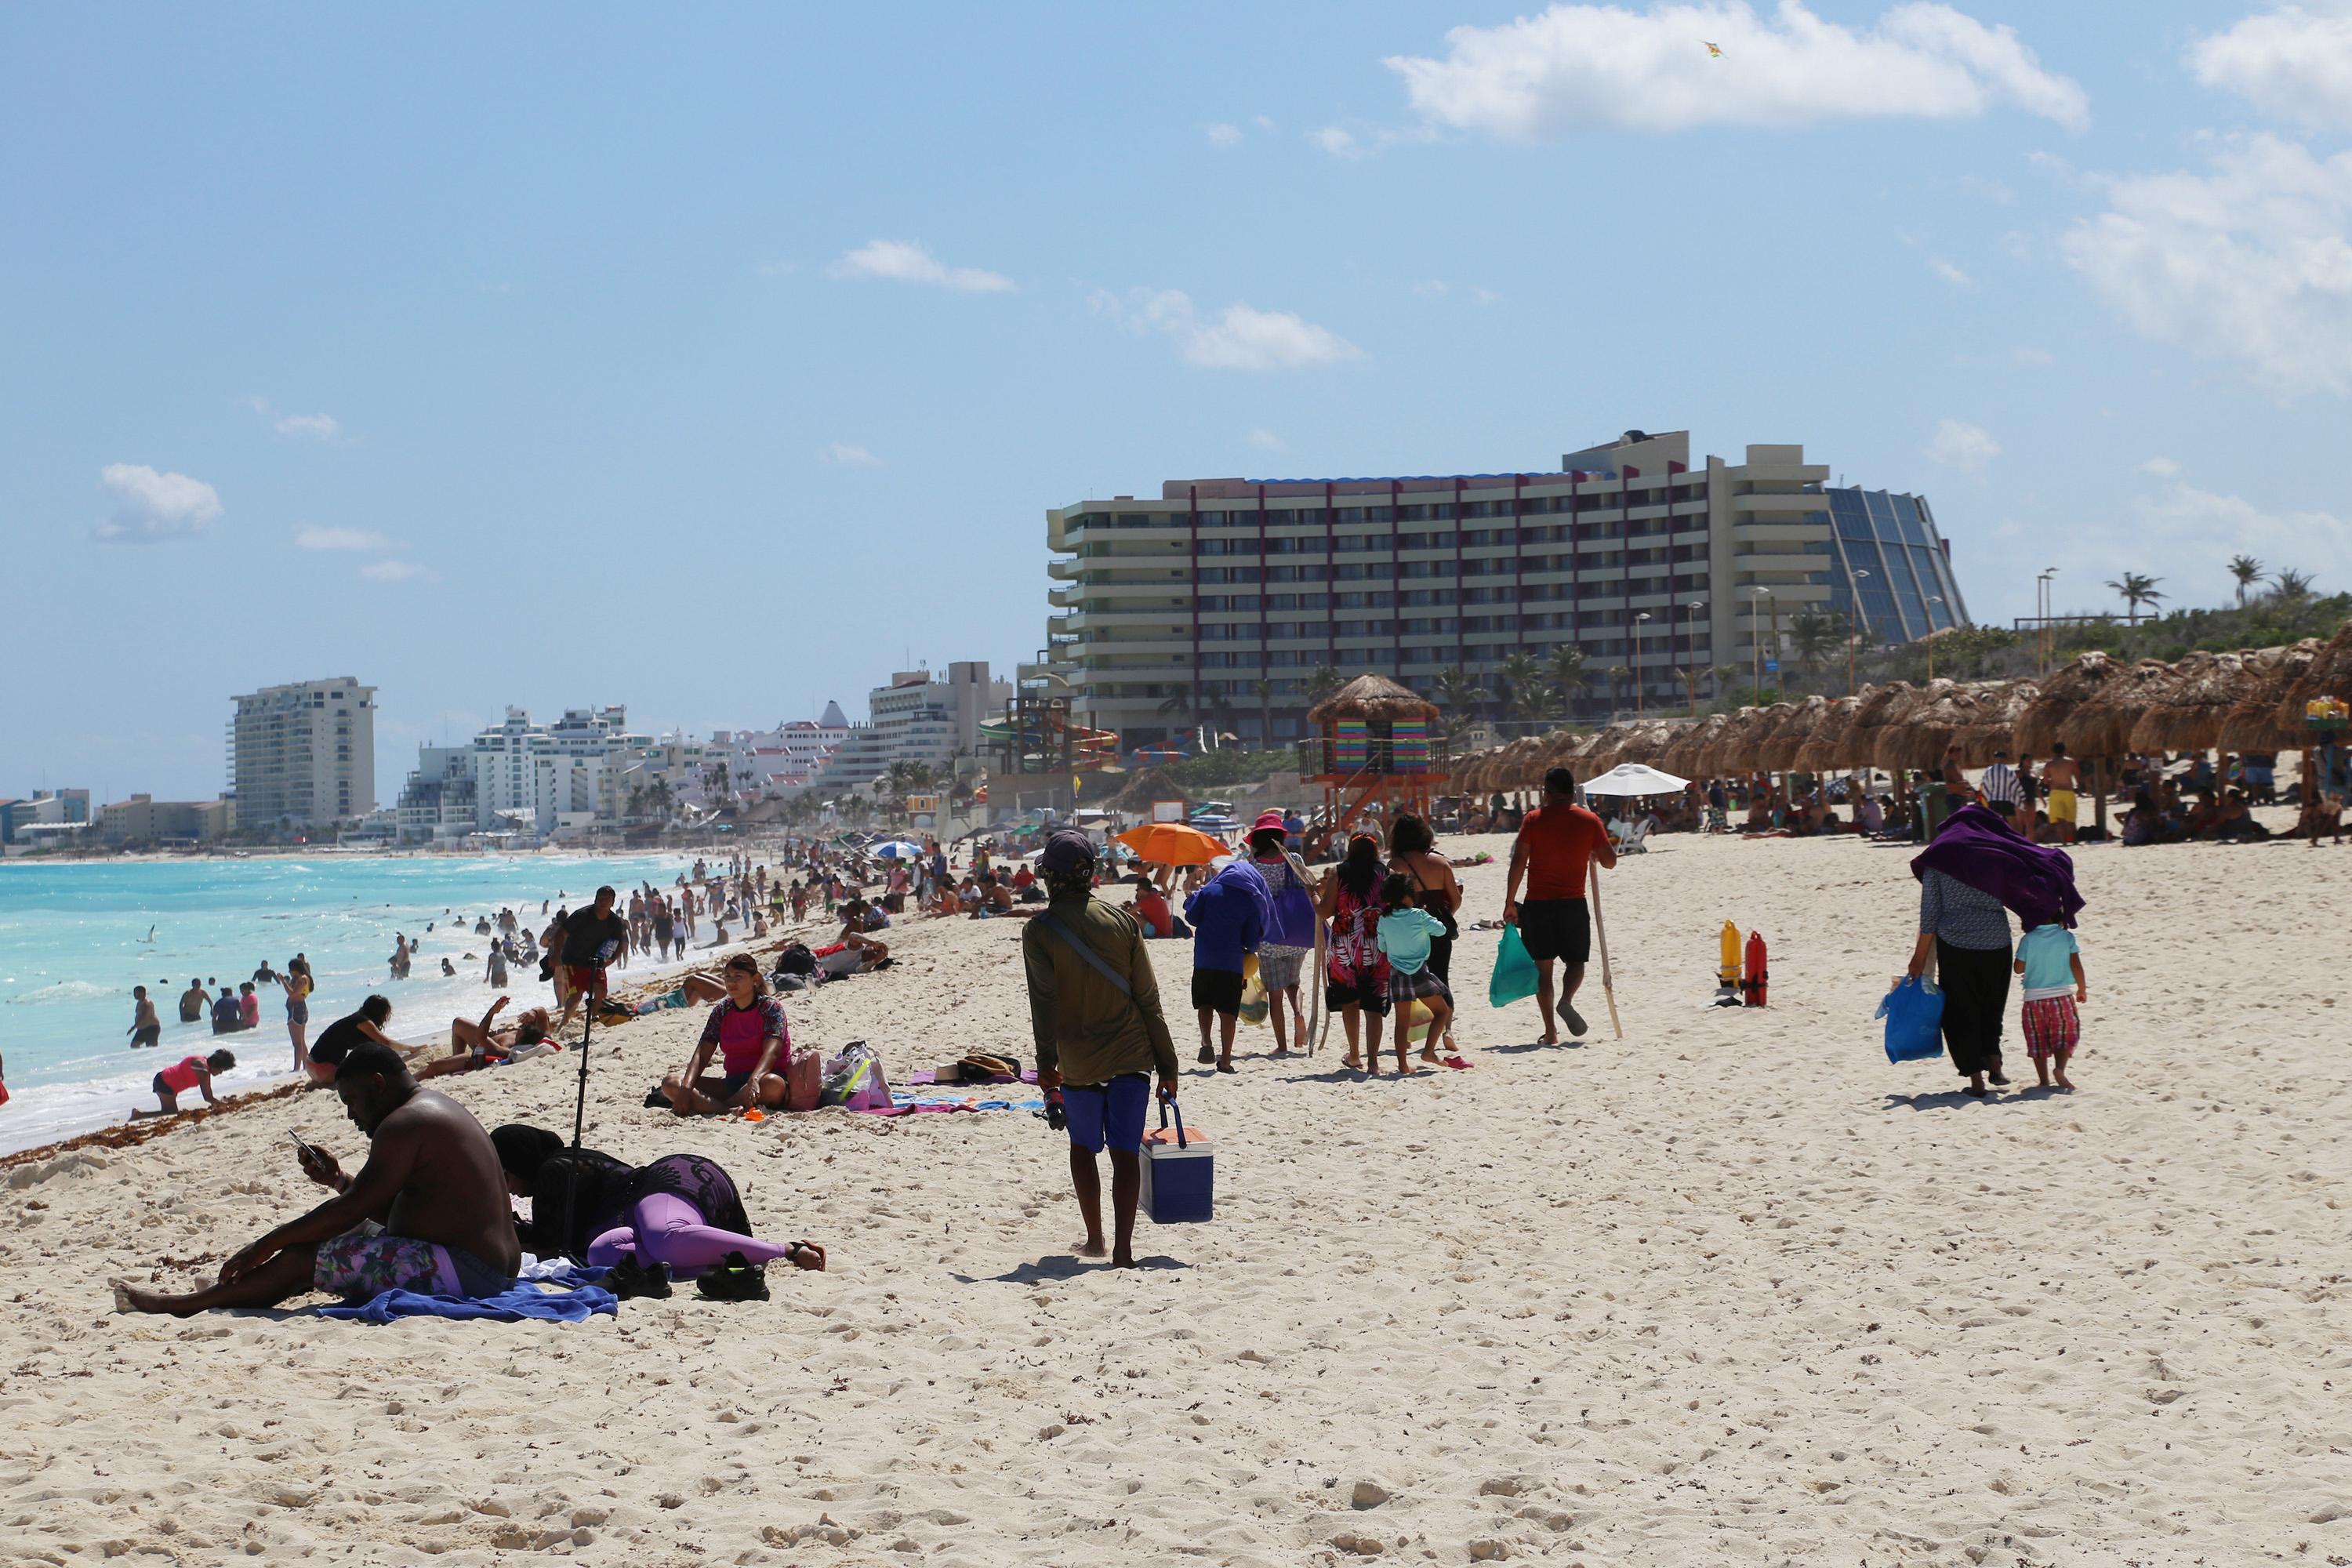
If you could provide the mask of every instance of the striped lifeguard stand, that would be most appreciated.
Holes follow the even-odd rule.
[[[1350,681],[1330,699],[1310,710],[1307,719],[1316,732],[1301,742],[1301,774],[1324,787],[1324,818],[1342,834],[1376,816],[1383,828],[1405,811],[1427,816],[1448,775],[1448,752],[1438,707],[1393,679],[1368,672]]]

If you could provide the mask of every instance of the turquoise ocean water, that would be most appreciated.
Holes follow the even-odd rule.
[[[236,986],[267,961],[280,972],[298,952],[309,957],[319,989],[310,1001],[310,1037],[376,990],[393,998],[391,1034],[411,1043],[446,1039],[452,1016],[478,1016],[497,994],[483,982],[488,939],[472,933],[473,919],[509,906],[537,933],[542,900],[579,903],[603,882],[626,891],[644,880],[666,889],[692,866],[692,856],[541,857],[344,857],[139,863],[0,864],[0,1055],[12,1100],[0,1108],[0,1152],[122,1121],[133,1103],[154,1103],[148,1083],[160,1066],[225,1045],[239,1060],[226,1080],[234,1089],[284,1077],[293,1067],[281,989],[263,984],[260,1028],[215,1039],[207,1023],[180,1024],[176,1001],[193,977]],[[160,1048],[131,1050],[131,986],[145,984],[163,1027]],[[424,942],[405,983],[387,980],[396,931]],[[551,999],[530,967],[509,972],[514,1008]],[[439,973],[445,955],[459,971],[454,979]]]

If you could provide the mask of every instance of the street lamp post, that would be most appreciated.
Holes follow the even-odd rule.
[[[1760,700],[1760,685],[1763,658],[1763,641],[1756,633],[1754,626],[1754,609],[1751,602],[1751,636],[1755,655],[1755,670],[1751,690],[1752,694]],[[1775,597],[1768,587],[1759,585],[1751,588],[1751,595],[1764,599],[1770,609],[1770,623],[1774,658],[1778,658],[1777,631],[1777,605]]]
[[[1859,580],[1872,575],[1866,568],[1850,573],[1850,607],[1847,639],[1849,647],[1849,696],[1853,695],[1855,688],[1855,665],[1854,618],[1860,612]]]
[[[1934,658],[1935,647],[1933,637],[1937,628],[1934,625],[1934,611],[1928,610],[1930,627],[1927,640],[1927,677],[1931,683],[1934,679]],[[1930,595],[1926,602],[1931,605],[1946,603],[1939,596]]]
[[[1685,678],[1690,696],[1690,717],[1696,719],[1696,697],[1697,668],[1695,662],[1695,622],[1696,614],[1705,607],[1704,602],[1694,601],[1686,606],[1685,627]]]
[[[1639,661],[1642,656],[1641,626],[1654,617],[1649,613],[1643,612],[1636,615],[1633,626],[1632,666],[1637,698],[1637,719],[1642,716],[1643,710],[1643,681]]]
[[[2037,619],[2040,635],[2038,640],[2038,678],[2046,677],[2050,650],[2050,612],[2054,597],[2050,580],[2061,570],[2053,565],[2037,577]]]

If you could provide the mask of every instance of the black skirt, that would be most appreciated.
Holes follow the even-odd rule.
[[[1937,937],[1938,978],[1944,998],[1941,1028],[1950,1062],[1962,1077],[1999,1069],[2000,1045],[2011,975],[2012,948],[2007,943],[1998,950],[1963,949]]]

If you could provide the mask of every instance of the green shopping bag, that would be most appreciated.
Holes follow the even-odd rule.
[[[1534,995],[1538,987],[1538,971],[1522,941],[1515,923],[1505,924],[1488,989],[1490,1005],[1500,1008]]]

